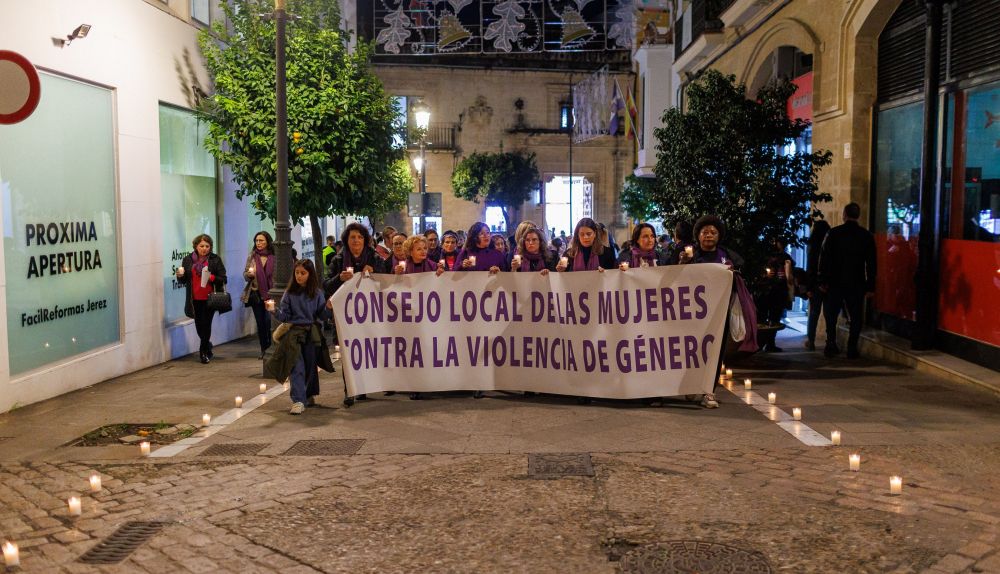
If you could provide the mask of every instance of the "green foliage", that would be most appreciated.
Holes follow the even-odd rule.
[[[626,177],[620,199],[624,213],[636,220],[645,221],[656,218],[658,214],[656,207],[649,199],[654,192],[657,184],[656,179],[640,177],[631,174]]]
[[[502,209],[508,231],[512,229],[512,211],[517,209],[531,197],[531,193],[541,182],[534,155],[521,152],[501,152],[499,153],[474,153],[464,158],[456,167],[452,176],[452,186],[456,197],[479,203],[483,201],[490,206],[497,206]]]
[[[371,46],[361,42],[353,53],[348,51],[346,34],[340,28],[339,0],[288,0],[288,12],[299,18],[287,23],[287,99],[289,142],[289,201],[292,220],[341,214],[367,214],[390,211],[405,205],[405,196],[382,194],[399,183],[395,165],[403,150],[393,147],[393,138],[402,132],[393,102],[370,67]],[[273,0],[239,0],[219,3],[232,23],[229,31],[220,25],[200,35],[200,46],[216,90],[199,112],[210,126],[205,148],[232,171],[239,198],[248,197],[257,213],[273,220],[276,214],[275,91],[275,22],[259,16],[273,11]]]
[[[705,214],[717,214],[725,223],[728,231],[722,243],[733,248],[747,259],[743,274],[752,281],[762,274],[769,250],[770,238],[780,238],[789,245],[802,245],[796,233],[823,214],[816,205],[831,200],[831,194],[819,192],[817,171],[831,161],[831,152],[822,150],[783,155],[782,148],[800,136],[808,126],[807,122],[788,119],[785,104],[796,88],[787,80],[772,82],[760,90],[755,101],[747,98],[745,85],[736,83],[734,78],[710,69],[687,89],[688,110],[670,109],[663,114],[663,127],[655,130],[659,153],[655,171],[658,183],[648,198],[669,224],[684,219],[692,221]]]

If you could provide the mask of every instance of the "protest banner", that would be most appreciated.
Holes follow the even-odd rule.
[[[384,391],[511,390],[619,399],[711,393],[723,346],[723,330],[730,299],[732,273],[716,263],[595,272],[553,273],[510,273],[460,272],[357,276],[338,289],[332,300],[349,396]]]

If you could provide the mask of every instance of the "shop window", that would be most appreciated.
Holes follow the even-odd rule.
[[[949,238],[975,241],[1000,242],[1000,82],[965,91],[949,98],[949,111],[958,117],[958,124],[953,128],[954,121],[949,118],[948,165],[959,171],[953,174],[950,168],[946,174],[946,188],[950,195]],[[958,138],[958,146],[954,145],[954,138]]]
[[[908,320],[914,320],[916,297],[915,276],[917,261],[917,235],[920,230],[919,205],[923,104],[920,102],[879,111],[877,128],[874,228],[878,250],[878,266],[876,304],[881,313]]]
[[[2,195],[7,334],[10,374],[19,374],[120,340],[118,228],[115,164],[113,97],[110,90],[44,73],[39,75],[43,97],[34,114],[19,124],[0,125],[0,191]]]
[[[184,319],[185,288],[175,280],[175,270],[192,250],[191,240],[204,232],[214,238],[214,252],[220,253],[222,248],[218,234],[216,187],[216,164],[214,158],[202,147],[208,129],[206,124],[199,122],[192,112],[162,105],[159,111],[162,214],[164,236],[163,271],[164,283],[165,321],[170,322]]]

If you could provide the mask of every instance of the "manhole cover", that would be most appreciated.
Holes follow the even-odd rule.
[[[544,479],[557,478],[569,476],[594,476],[594,471],[589,453],[536,453],[528,455],[528,476],[531,478]]]
[[[663,543],[639,547],[624,554],[619,562],[619,570],[625,574],[771,574],[772,567],[762,553],[704,541],[672,541]]]
[[[326,440],[302,440],[297,442],[290,448],[281,454],[291,456],[318,456],[351,455],[356,454],[365,443],[365,439],[328,439]]]
[[[80,562],[91,564],[112,564],[121,562],[145,542],[160,531],[168,523],[164,522],[128,522],[107,538],[89,550],[79,558]]]
[[[944,386],[940,385],[902,385],[903,388],[916,392],[924,392],[928,393],[937,392],[950,392],[950,389]]]
[[[218,444],[213,444],[200,454],[202,456],[254,456],[269,445],[265,443],[220,443]]]

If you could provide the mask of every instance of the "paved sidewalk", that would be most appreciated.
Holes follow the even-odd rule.
[[[843,446],[811,447],[747,404],[741,385],[719,392],[722,408],[710,411],[680,400],[649,406],[638,402],[602,401],[580,406],[570,398],[492,393],[480,401],[456,392],[421,401],[378,395],[343,409],[339,375],[322,375],[321,405],[296,418],[287,414],[288,394],[282,394],[172,458],[139,458],[135,446],[71,447],[62,445],[101,425],[120,422],[198,424],[203,412],[217,417],[232,408],[233,396],[253,397],[262,381],[251,340],[217,347],[217,359],[206,367],[187,357],[0,416],[0,458],[0,538],[18,542],[24,572],[720,572],[734,564],[767,563],[772,572],[1000,572],[1000,400],[994,393],[869,360],[826,359],[800,350],[800,339],[786,338],[784,353],[759,356],[733,365],[738,381],[751,376],[755,394],[777,393],[780,412],[802,407],[804,425],[827,437],[833,428],[843,431]],[[80,557],[128,521],[164,521],[164,528],[117,565],[82,564]],[[538,453],[589,453],[593,474],[541,480],[529,476],[529,456]],[[308,456],[288,454],[305,440],[356,439],[353,443],[307,443],[348,447],[355,454]],[[64,500],[74,494],[83,496],[83,516],[69,517]],[[86,478],[94,471],[103,475],[103,491],[89,494]],[[903,476],[903,495],[889,496],[889,475]],[[849,472],[847,454],[862,455],[861,472]],[[555,470],[574,471],[572,463],[556,461]],[[213,455],[242,449],[243,455]]]

